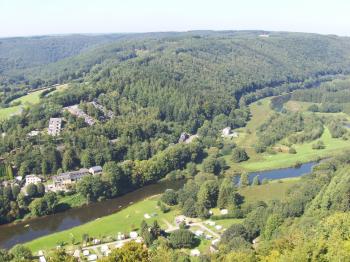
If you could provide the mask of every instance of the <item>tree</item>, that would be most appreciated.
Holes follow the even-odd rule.
[[[264,228],[263,235],[262,233],[263,238],[267,240],[271,240],[272,237],[275,232],[281,224],[282,224],[283,220],[281,216],[277,214],[272,214],[272,215],[268,217],[266,224]]]
[[[189,175],[193,177],[198,173],[198,171],[195,163],[191,162],[189,162],[186,166],[186,170]]]
[[[195,238],[194,234],[190,231],[186,229],[179,229],[175,231],[174,231],[170,234],[169,241],[172,247],[175,248],[191,248],[195,243]]]
[[[37,196],[38,192],[37,191],[37,186],[35,184],[31,183],[26,187],[26,192],[28,197],[32,198]]]
[[[12,256],[8,251],[4,249],[0,249],[0,261],[5,262],[10,262],[12,258]]]
[[[249,186],[250,182],[249,181],[249,177],[247,173],[242,173],[240,179],[240,185],[241,187],[248,186]]]
[[[102,181],[100,177],[94,176],[89,175],[80,180],[77,184],[77,191],[83,195],[87,200],[88,202],[93,201],[95,201],[100,197],[106,196],[108,192],[107,193],[107,188],[105,182]]]
[[[161,201],[162,201],[168,205],[172,206],[177,204],[177,193],[172,189],[168,189],[162,194]]]
[[[10,254],[14,257],[14,261],[29,261],[33,257],[30,249],[22,245],[18,244],[19,245],[16,245],[12,248],[10,250]]]
[[[241,148],[237,147],[233,149],[232,154],[232,160],[236,163],[242,162],[248,160],[249,158],[245,150]]]
[[[102,262],[110,262],[121,261],[130,262],[134,261],[143,262],[149,262],[149,254],[147,250],[148,249],[143,248],[143,245],[138,243],[132,242],[127,242],[123,247],[118,249],[114,249],[109,256],[100,260]]]
[[[218,195],[219,191],[217,182],[212,180],[208,180],[210,181],[205,181],[201,186],[197,196],[197,202],[202,205],[208,209],[216,206],[217,204]]]
[[[47,209],[48,209],[46,201],[42,198],[37,198],[32,201],[29,207],[30,211],[31,211],[32,215],[37,216],[42,216],[47,214]]]
[[[86,149],[86,151],[85,149],[81,155],[80,160],[80,161],[83,166],[83,167],[87,168],[93,166],[94,164],[94,160],[92,152],[88,149]]]
[[[210,217],[209,209],[202,203],[198,203],[196,206],[196,212],[197,216],[203,219],[206,219]]]
[[[11,189],[12,189],[12,195],[14,199],[18,199],[17,198],[19,194],[21,189],[19,188],[21,187],[16,184],[14,184]]]
[[[182,214],[188,217],[197,217],[196,204],[196,203],[192,198],[188,198],[190,199],[187,199],[182,208]]]
[[[260,182],[259,175],[255,175],[257,176],[254,176],[252,183],[253,187],[254,186],[260,185]]]
[[[45,186],[41,183],[39,183],[35,186],[37,186],[37,196],[41,196],[40,197],[44,196],[45,192]]]
[[[62,167],[64,171],[68,171],[74,167],[76,163],[76,158],[74,150],[70,148],[69,148],[64,152],[62,162]]]
[[[64,262],[62,261],[69,262],[78,262],[78,259],[66,253],[67,252],[63,249],[58,249],[51,253],[50,254],[47,259],[48,262]]]
[[[246,240],[248,240],[248,236],[247,229],[241,224],[233,224],[226,230],[224,232],[221,238],[221,240],[223,243],[228,242],[232,239],[236,237],[241,237]]]
[[[227,179],[224,179],[220,186],[218,198],[217,205],[220,209],[232,207],[237,207],[241,204],[242,200],[243,197],[237,192],[237,188],[233,185],[233,182],[231,178]]]

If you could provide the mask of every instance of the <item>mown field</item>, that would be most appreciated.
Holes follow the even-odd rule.
[[[11,102],[11,104],[15,104],[19,102],[21,103],[19,105],[11,106],[7,108],[0,108],[0,119],[6,119],[14,115],[19,114],[20,114],[22,109],[39,103],[40,101],[40,94],[46,89],[42,89],[28,94],[19,98],[15,99]],[[68,88],[68,84],[64,84],[56,87],[56,90],[47,95],[51,95],[57,92],[62,92]]]
[[[11,102],[11,105],[15,103],[20,102],[20,105],[12,106],[11,106],[7,108],[0,108],[0,119],[5,119],[10,117],[13,115],[19,114],[21,111],[21,109],[27,107],[31,105],[38,104],[40,100],[40,94],[45,90],[39,90],[26,95],[22,97],[16,99]]]

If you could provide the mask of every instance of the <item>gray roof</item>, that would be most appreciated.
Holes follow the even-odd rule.
[[[102,167],[100,166],[94,166],[90,168],[93,172],[97,172],[102,171]]]

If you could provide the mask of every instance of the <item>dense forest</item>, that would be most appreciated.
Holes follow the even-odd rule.
[[[250,159],[245,149],[235,145],[223,145],[222,128],[243,128],[250,118],[249,104],[267,96],[288,94],[275,101],[278,106],[290,99],[314,103],[308,110],[315,112],[334,112],[345,111],[349,99],[348,88],[349,80],[344,77],[350,72],[350,41],[346,38],[311,34],[270,32],[268,37],[261,37],[259,31],[226,32],[197,31],[184,33],[166,33],[87,36],[58,36],[0,39],[0,104],[8,106],[14,98],[26,95],[31,90],[47,87],[40,97],[40,103],[23,108],[21,114],[0,121],[0,154],[3,159],[0,168],[0,181],[8,180],[16,175],[40,174],[46,180],[59,173],[97,165],[103,166],[103,175],[99,177],[88,176],[71,188],[67,194],[80,194],[88,202],[112,198],[166,177],[186,177],[191,179],[178,192],[170,191],[165,192],[159,205],[162,210],[177,203],[185,216],[207,218],[210,208],[227,208],[231,212],[227,217],[244,219],[244,224],[231,226],[223,235],[219,255],[213,258],[219,261],[237,261],[244,257],[252,261],[273,256],[282,262],[309,255],[321,256],[324,261],[340,250],[323,241],[328,238],[336,239],[340,245],[345,245],[345,233],[337,231],[337,222],[347,220],[347,214],[335,213],[348,210],[345,170],[350,161],[345,156],[322,163],[294,189],[289,192],[286,202],[257,203],[248,207],[243,206],[243,200],[230,176],[223,177],[227,164],[222,151],[232,152],[232,162],[237,163]],[[257,129],[256,152],[261,153],[280,142],[289,146],[289,153],[293,153],[292,145],[320,139],[326,127],[333,138],[348,139],[348,133],[338,119],[303,113],[285,112],[281,107]],[[61,193],[46,192],[42,183],[28,187],[21,193],[19,186],[9,185],[0,187],[0,223],[7,223],[25,216],[41,216],[60,211],[59,198]],[[59,136],[47,135],[48,122],[51,117],[61,117],[63,125]],[[75,105],[96,120],[96,124],[89,125],[80,117],[72,115],[64,107]],[[182,227],[176,236],[170,237],[173,247],[182,247],[179,238],[193,239]],[[180,135],[185,133],[198,136],[191,142],[179,142]],[[176,261],[177,252],[165,248],[162,252]],[[51,85],[69,83],[64,91],[54,90]],[[219,153],[206,158],[208,148],[217,147]],[[259,236],[261,240],[258,249],[253,249],[250,243]],[[242,174],[240,186],[249,186],[247,174]],[[315,150],[325,146],[318,140],[313,146]],[[195,169],[198,163],[202,164],[204,174]],[[104,110],[92,106],[92,102],[98,103]],[[316,254],[313,250],[325,250],[322,254]],[[308,237],[316,240],[306,245]],[[1,251],[0,256],[14,256]],[[36,136],[29,135],[31,131],[38,131]],[[111,112],[112,117],[106,117],[105,112]],[[298,237],[289,239],[289,233]],[[308,225],[312,227],[301,234]],[[158,232],[151,238],[159,238]],[[330,226],[323,228],[323,223]]]

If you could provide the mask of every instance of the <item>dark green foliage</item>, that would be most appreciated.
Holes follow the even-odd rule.
[[[175,248],[191,248],[195,243],[195,239],[194,234],[190,231],[186,229],[178,229],[170,234],[169,240],[172,247]]]
[[[28,197],[32,198],[37,196],[38,192],[37,187],[35,184],[31,183],[32,184],[27,185],[26,190],[26,194],[27,192]]]
[[[323,141],[320,140],[316,142],[316,143],[312,145],[312,149],[318,150],[326,148],[325,147],[325,146],[323,142]]]
[[[234,208],[238,207],[241,203],[242,195],[241,197],[237,191],[237,189],[233,184],[233,183],[232,179],[226,179],[224,180],[223,180],[220,186],[219,191],[217,203],[217,207],[221,209],[226,208]]]
[[[176,205],[177,203],[177,193],[172,189],[168,189],[162,194],[161,201],[162,201],[168,205]]]
[[[16,261],[24,261],[32,259],[32,253],[29,248],[25,247],[26,246],[20,245],[18,244],[11,248],[9,252],[13,256],[13,260]]]
[[[249,177],[247,173],[242,173],[240,177],[240,186],[242,187],[251,185],[250,184]]]
[[[236,163],[242,162],[248,160],[249,158],[246,152],[243,148],[237,148],[239,147],[235,148],[234,148],[232,152],[232,160]]]
[[[234,224],[228,228],[223,234],[221,238],[221,240],[223,243],[228,242],[233,238],[238,237],[240,237],[246,240],[248,240],[249,235],[246,228],[241,224]]]
[[[216,206],[218,198],[219,190],[217,181],[210,180],[205,182],[200,186],[197,197],[197,204],[203,206],[208,209]]]
[[[197,217],[196,203],[192,198],[188,198],[184,203],[182,209],[182,214],[188,217]]]
[[[222,158],[216,156],[212,156],[210,157],[209,157],[203,161],[203,169],[205,172],[212,173],[216,175],[217,175],[225,169],[226,165],[225,160]]]

